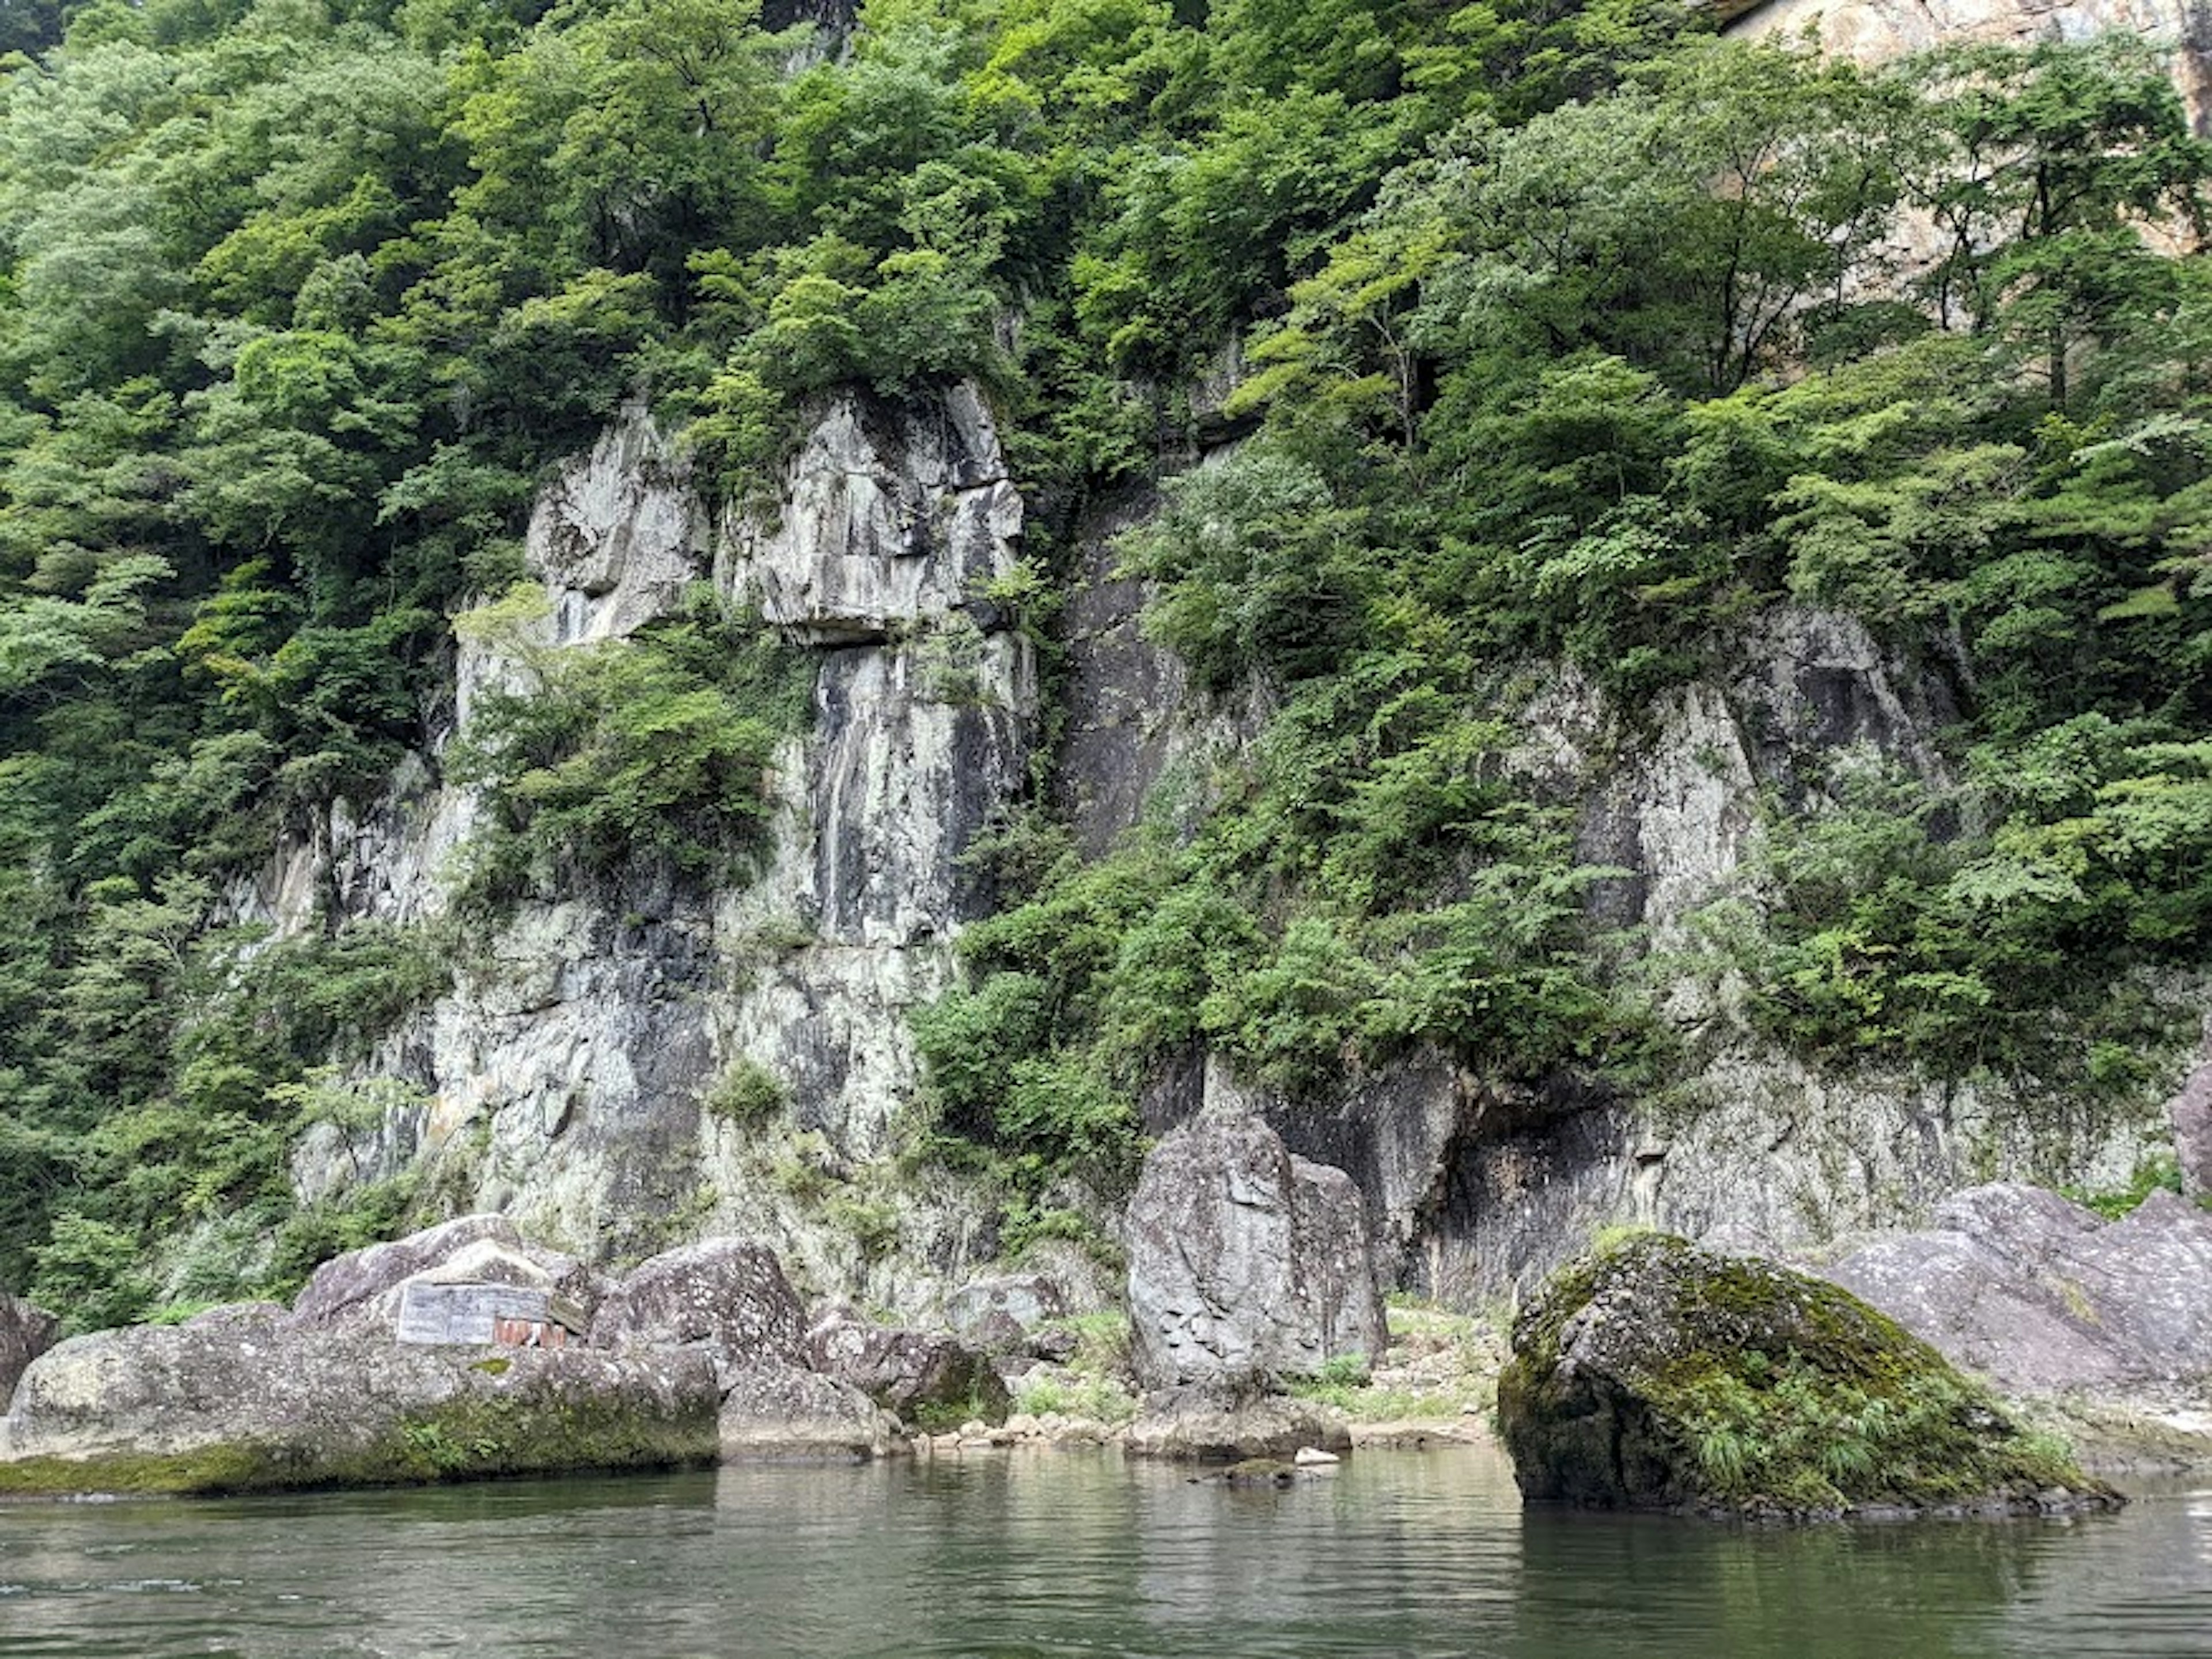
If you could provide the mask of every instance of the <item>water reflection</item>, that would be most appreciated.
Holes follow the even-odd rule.
[[[1786,1532],[1522,1511],[1504,1462],[1487,1454],[1364,1455],[1330,1476],[1287,1488],[1229,1489],[1106,1455],[1030,1455],[854,1468],[744,1467],[708,1474],[182,1504],[131,1504],[0,1508],[0,1655],[246,1656],[257,1658],[623,1654],[624,1659],[909,1656],[1452,1656],[1454,1659],[1993,1659],[2035,1655],[2203,1656],[2212,1650],[2212,1493],[2153,1498],[2119,1517],[2072,1525],[1968,1523]]]

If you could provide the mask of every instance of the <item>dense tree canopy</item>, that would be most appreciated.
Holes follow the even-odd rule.
[[[720,0],[17,0],[0,17],[0,890],[16,923],[0,940],[0,1274],[126,1317],[157,1297],[137,1270],[144,1242],[224,1216],[292,1231],[252,1273],[272,1285],[365,1220],[289,1213],[283,1148],[333,1097],[314,1071],[441,981],[429,942],[353,926],[265,951],[216,926],[217,890],[303,812],[366,787],[447,723],[452,618],[517,580],[516,535],[537,481],[628,397],[650,397],[732,494],[757,489],[813,393],[856,381],[894,399],[974,377],[1006,414],[1048,585],[1089,503],[1191,454],[1195,380],[1241,363],[1224,421],[1247,441],[1182,480],[1123,555],[1158,587],[1150,626],[1215,690],[1260,684],[1277,714],[1240,775],[1102,865],[1084,866],[1042,811],[997,838],[1015,904],[969,936],[970,982],[921,1021],[940,1125],[1038,1175],[1127,1158],[1132,1090],[1151,1066],[1200,1040],[1293,1090],[1417,1042],[1506,1077],[1570,1071],[1644,1088],[1671,1065],[1632,939],[1603,928],[1566,802],[1519,781],[1510,760],[1531,665],[1571,662],[1631,711],[1729,659],[1747,617],[1788,599],[1843,609],[1956,684],[1945,783],[1870,775],[1851,798],[1785,804],[1754,925],[1723,928],[1754,1019],[1809,1053],[2129,1083],[2127,969],[2203,963],[2212,926],[2212,279],[2195,251],[2211,166],[2154,54],[2136,42],[1954,52],[1881,75],[1711,38],[1669,0],[871,0],[849,43]],[[770,731],[743,712],[775,672],[722,664],[702,614],[624,653],[580,660],[462,757],[501,804],[480,893],[514,893],[556,855],[585,874],[637,855],[701,878],[744,842]],[[675,733],[666,769],[633,766],[623,741]]]

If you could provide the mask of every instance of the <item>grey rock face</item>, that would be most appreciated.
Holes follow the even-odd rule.
[[[975,389],[963,385],[933,404],[892,410],[854,393],[837,398],[817,421],[787,473],[781,509],[772,521],[745,520],[733,527],[728,555],[736,566],[735,585],[773,622],[802,629],[823,642],[882,642],[896,624],[945,614],[973,604],[980,586],[1012,567],[1011,546],[1021,530],[1024,503],[1008,479],[994,424]]]
[[[326,1322],[361,1310],[416,1274],[441,1267],[466,1249],[486,1241],[508,1250],[520,1251],[524,1242],[512,1222],[505,1215],[485,1213],[462,1216],[403,1238],[341,1255],[319,1266],[295,1299],[293,1315],[304,1322]]]
[[[893,1423],[857,1389],[827,1376],[785,1366],[755,1366],[733,1375],[723,1395],[718,1429],[720,1455],[726,1460],[769,1458],[857,1459],[882,1455],[895,1448]]]
[[[1236,1398],[1206,1389],[1167,1391],[1148,1400],[1146,1413],[1130,1426],[1125,1443],[1133,1455],[1187,1462],[1232,1462],[1250,1459],[1288,1459],[1307,1448],[1341,1455],[1352,1449],[1349,1430],[1340,1419],[1311,1402],[1277,1396]]]
[[[27,1301],[0,1291],[0,1407],[3,1409],[24,1370],[52,1346],[59,1324],[57,1319]]]
[[[992,1276],[974,1279],[951,1293],[945,1304],[945,1320],[955,1334],[975,1344],[988,1333],[1001,1331],[1009,1325],[1018,1334],[1026,1335],[1048,1322],[1066,1316],[1069,1310],[1065,1292],[1056,1279],[1036,1273]]]
[[[2204,1039],[2197,1060],[2180,1091],[2168,1103],[2167,1109],[2185,1196],[2200,1198],[2212,1193],[2212,1018],[2207,1018]]]
[[[2027,45],[2046,40],[2079,40],[2106,30],[2136,34],[2177,48],[2170,69],[2201,136],[2212,123],[2212,58],[2199,0],[1859,0],[1859,3],[1837,4],[1831,0],[1724,0],[1723,16],[1734,16],[1729,33],[1794,40],[1809,28],[1823,51],[1867,64],[1880,64],[1936,46],[1972,41]]]
[[[972,1417],[1000,1421],[1012,1405],[1005,1384],[988,1358],[952,1335],[878,1325],[842,1307],[832,1310],[807,1333],[808,1357],[815,1370],[855,1388],[908,1423],[947,1417],[954,1424]]]
[[[312,1325],[257,1313],[101,1333],[63,1343],[33,1364],[22,1380],[0,1440],[0,1455],[82,1467],[83,1486],[94,1488],[124,1459],[161,1490],[234,1489],[433,1479],[578,1468],[615,1468],[713,1457],[720,1390],[706,1356],[682,1351],[640,1355],[499,1349],[496,1365],[483,1363],[486,1351],[404,1347],[368,1324]]]
[[[608,1348],[696,1346],[708,1352],[724,1376],[761,1367],[805,1365],[805,1311],[774,1253],[761,1244],[732,1238],[714,1238],[680,1248],[648,1260],[613,1288],[598,1310],[591,1333],[592,1346]]]
[[[1998,1183],[1969,1189],[1936,1206],[1930,1230],[1879,1239],[1826,1266],[1825,1274],[1887,1313],[1959,1364],[1983,1374],[2007,1391],[2032,1395],[2124,1391],[2144,1385],[2212,1379],[2212,1215],[2169,1193],[2155,1194],[2130,1216],[2111,1223],[2039,1188]]]
[[[1286,1376],[1315,1374],[1333,1357],[1381,1354],[1388,1340],[1359,1194],[1344,1171],[1291,1157],[1275,1132],[1256,1117],[1207,1116],[1164,1138],[1148,1157],[1127,1215],[1128,1297],[1138,1373],[1146,1387],[1264,1387]]]
[[[768,513],[723,522],[647,415],[631,409],[557,476],[537,504],[525,554],[551,606],[518,641],[464,641],[457,665],[457,720],[465,727],[487,690],[526,683],[525,656],[622,639],[672,610],[702,579],[816,650],[813,720],[772,765],[774,848],[755,879],[707,892],[637,871],[626,889],[524,904],[474,952],[484,965],[387,1036],[360,1073],[397,1097],[373,1131],[316,1127],[295,1158],[295,1184],[309,1199],[414,1170],[589,1259],[648,1254],[673,1242],[668,1221],[764,1236],[816,1279],[880,1300],[928,1301],[988,1235],[961,1191],[924,1194],[902,1213],[902,1252],[859,1263],[848,1239],[763,1176],[763,1136],[818,1133],[842,1163],[864,1164],[881,1154],[919,1069],[905,1017],[948,982],[953,937],[988,901],[961,860],[974,840],[1026,788],[1036,690],[1029,644],[981,590],[1018,558],[1022,513],[989,413],[972,387],[897,409],[855,393],[824,408]],[[439,780],[435,746],[400,767],[378,799],[337,806],[230,897],[236,916],[291,932],[311,927],[326,901],[344,917],[412,922],[444,910],[447,874],[478,809],[471,793]],[[769,1125],[725,1126],[702,1115],[699,1099],[724,1070],[748,1061],[775,1078],[787,1103]]]

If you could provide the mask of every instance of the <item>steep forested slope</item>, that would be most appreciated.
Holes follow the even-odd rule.
[[[963,938],[969,982],[917,1018],[930,1079],[921,1152],[981,1167],[1028,1218],[1071,1174],[1105,1191],[1130,1167],[1146,1080],[1198,1048],[1294,1098],[1422,1051],[1486,1078],[1662,1099],[1696,1064],[1682,997],[1821,1066],[2008,1079],[2072,1098],[2153,1093],[2212,924],[2212,283],[2196,249],[2212,157],[2141,43],[1961,52],[1880,75],[1709,37],[1692,11],[1650,0],[1478,0],[1477,4],[902,0],[791,19],[716,0],[496,4],[465,0],[104,0],[12,14],[0,156],[0,1270],[95,1323],[148,1310],[148,1254],[200,1217],[246,1212],[279,1242],[250,1276],[279,1288],[320,1252],[393,1221],[405,1192],[301,1209],[284,1160],[305,1123],[379,1102],[325,1085],[396,1017],[439,991],[467,936],[530,895],[630,879],[722,880],[757,852],[775,741],[793,721],[788,663],[714,594],[503,702],[442,758],[495,803],[443,921],[324,925],[270,943],[238,927],[232,880],[453,726],[453,616],[488,634],[528,613],[519,538],[534,490],[630,398],[647,398],[722,497],[758,500],[826,393],[859,385],[889,408],[969,379],[989,395],[1029,513],[1025,562],[989,594],[1047,648],[1092,508],[1192,465],[1118,555],[1153,586],[1147,628],[1209,695],[1257,709],[1247,752],[1099,860],[1080,857],[1048,784],[971,852],[1001,906]],[[1624,719],[1734,662],[1753,622],[1787,605],[1848,616],[1945,690],[1957,715],[1928,768],[1861,767],[1771,806],[1756,878],[1655,950],[1578,827],[1581,798],[1517,760],[1534,688],[1571,672]]]

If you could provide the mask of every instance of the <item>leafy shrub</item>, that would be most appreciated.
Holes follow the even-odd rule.
[[[763,848],[770,807],[766,769],[805,708],[805,659],[759,623],[718,615],[711,594],[699,594],[684,617],[626,638],[568,649],[524,647],[530,689],[486,694],[451,757],[455,777],[484,788],[487,811],[467,864],[461,896],[469,903],[495,904],[567,881],[608,881],[632,860],[659,862],[692,879],[731,879]],[[529,599],[515,594],[483,626],[528,626]]]

